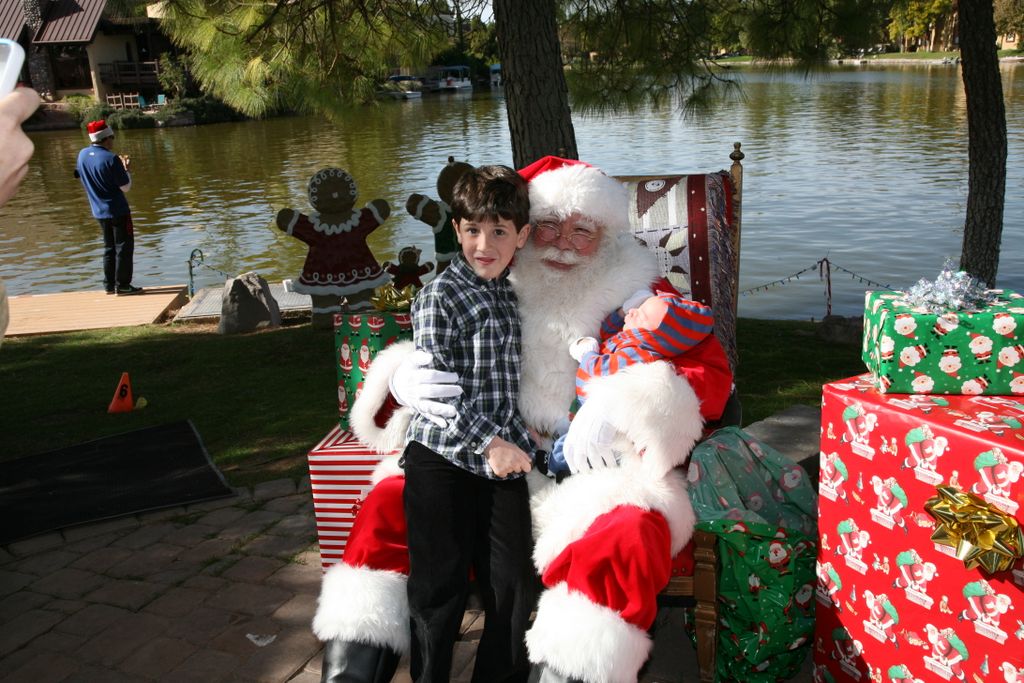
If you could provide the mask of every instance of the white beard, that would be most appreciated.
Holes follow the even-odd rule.
[[[559,252],[550,248],[536,247],[530,241],[517,255],[510,279],[519,299],[522,328],[522,363],[520,411],[527,424],[542,434],[550,434],[559,420],[565,418],[575,398],[575,377],[578,364],[568,353],[569,344],[581,336],[599,337],[601,321],[637,290],[649,287],[658,275],[657,261],[654,253],[636,243],[632,236],[626,235],[615,239],[604,237],[597,253],[588,257],[580,257],[573,251],[570,256],[579,258],[579,265],[569,270],[557,270],[543,263],[541,257]]]

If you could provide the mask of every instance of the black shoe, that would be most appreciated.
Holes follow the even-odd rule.
[[[399,654],[385,647],[334,639],[326,643],[323,659],[321,683],[388,683],[395,674],[400,658]]]
[[[120,296],[125,295],[130,295],[139,294],[144,292],[143,288],[132,286],[134,285],[119,285],[116,289],[116,294]]]
[[[106,289],[105,292],[106,295],[114,295],[115,293],[115,289]]]

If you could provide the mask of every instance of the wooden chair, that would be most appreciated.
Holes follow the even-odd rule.
[[[123,97],[121,93],[112,93],[106,95],[106,101],[109,106],[116,110],[124,109]]]
[[[140,109],[140,97],[138,93],[125,93],[123,96],[125,108]]]
[[[736,328],[739,270],[743,154],[737,141],[730,156],[732,163],[729,170],[703,174],[659,176],[618,176],[629,190],[631,227],[636,238],[658,253],[663,275],[681,292],[712,307],[715,315],[715,332],[727,354],[734,372],[737,366]],[[717,583],[718,561],[715,535],[697,530],[693,539],[676,560],[672,577],[661,595],[669,601],[684,599],[695,601],[695,623],[698,664],[702,683],[714,681],[717,637]],[[709,426],[709,432],[717,427],[741,423],[739,401],[734,390],[719,424]]]

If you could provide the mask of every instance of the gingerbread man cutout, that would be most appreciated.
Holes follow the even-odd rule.
[[[409,285],[413,285],[417,288],[422,288],[423,284],[420,278],[434,269],[434,264],[430,262],[420,264],[419,260],[422,252],[419,248],[408,246],[400,250],[397,264],[386,262],[382,265],[386,271],[393,276],[394,287],[400,290]]]
[[[449,155],[447,164],[441,171],[437,180],[437,190],[439,199],[435,200],[414,192],[407,200],[406,209],[415,218],[430,226],[434,234],[435,246],[436,271],[439,275],[448,265],[459,249],[452,221],[451,208],[454,187],[459,178],[467,171],[474,167],[464,162],[457,162]]]

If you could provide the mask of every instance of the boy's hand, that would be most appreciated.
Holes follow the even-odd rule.
[[[569,352],[572,358],[578,362],[581,362],[584,354],[588,352],[597,352],[599,348],[597,340],[593,337],[579,337],[569,345]]]
[[[517,446],[499,437],[495,436],[484,450],[485,455],[492,470],[497,477],[504,477],[512,473],[521,472],[529,472],[532,468],[532,459]]]

